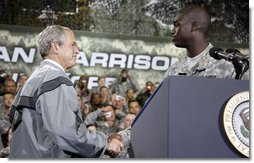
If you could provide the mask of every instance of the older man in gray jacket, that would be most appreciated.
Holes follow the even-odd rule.
[[[72,83],[64,71],[75,64],[77,56],[79,52],[73,32],[68,28],[55,25],[48,27],[39,34],[37,43],[39,52],[43,59],[40,66],[30,77],[22,89],[16,97],[12,106],[15,111],[13,130],[14,131],[10,147],[10,158],[58,158],[81,157],[99,157],[104,151],[108,151],[113,155],[119,152],[123,145],[119,140],[115,139],[107,144],[107,137],[101,132],[89,131],[83,122],[81,114],[78,108],[78,102],[76,93]]]

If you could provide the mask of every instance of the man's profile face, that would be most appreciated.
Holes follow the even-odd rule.
[[[79,52],[73,32],[69,31],[65,31],[65,39],[64,43],[60,46],[58,47],[60,48],[59,53],[59,59],[60,63],[63,67],[67,69],[68,68],[72,67],[76,62],[76,58]]]
[[[191,22],[190,24],[187,18],[187,15],[185,15],[180,13],[176,15],[174,19],[174,26],[171,30],[172,38],[172,40],[177,48],[178,47],[186,48],[186,47],[190,41],[191,27]]]

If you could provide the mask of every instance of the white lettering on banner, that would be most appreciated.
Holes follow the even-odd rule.
[[[98,87],[98,85],[97,81],[98,77],[89,77],[88,82],[87,88],[90,89],[93,87]]]
[[[129,55],[128,58],[127,67],[128,69],[132,68],[133,63],[134,55]]]
[[[76,62],[78,64],[84,65],[82,66],[87,66],[88,68],[89,64],[87,58],[84,52],[82,51],[80,52],[79,53],[77,57]]]
[[[6,62],[10,62],[10,58],[7,51],[6,47],[0,46],[0,60],[4,60]]]
[[[109,54],[107,53],[103,53],[93,52],[90,61],[90,66],[93,67],[97,64],[101,65],[103,67],[107,67],[112,68],[118,66],[120,66],[120,68],[126,68],[130,69],[134,68],[135,69],[146,70],[151,69],[160,71],[164,71],[167,70],[170,64],[170,58],[166,56],[159,56],[139,55],[133,55],[121,54],[113,53]],[[77,64],[81,64],[85,66],[89,66],[88,60],[84,52],[80,52],[77,57]]]
[[[90,66],[93,67],[97,64],[101,64],[102,67],[107,67],[107,62],[109,57],[107,53],[103,53],[93,52],[91,58],[90,62]]]
[[[126,66],[126,64],[127,56],[122,54],[111,54],[108,67],[111,68],[112,68],[116,65],[119,65],[121,69],[122,68],[125,68]]]
[[[137,69],[141,69],[145,70],[149,69],[150,65],[151,56],[150,58],[150,56],[140,55],[138,56],[136,56],[135,59],[134,68]]]
[[[28,56],[26,53],[23,48],[19,47],[15,47],[14,50],[12,60],[12,62],[17,62],[19,56],[21,56],[23,60],[27,63],[33,63],[33,61],[36,50],[35,48],[30,48]]]
[[[167,69],[169,64],[169,60],[168,57],[165,61],[165,57],[159,56],[155,56],[152,61],[152,67],[151,65],[152,69],[157,70],[162,70],[162,71]]]
[[[14,63],[18,61],[19,55],[22,58],[25,63],[33,63],[34,58],[36,50],[35,48],[30,48],[28,56],[22,47],[15,47],[13,51],[13,53],[12,57],[11,62],[15,62]],[[2,46],[0,46],[0,59],[2,59],[6,62],[10,62],[10,58],[8,53],[6,47]]]
[[[88,82],[87,87],[87,89],[91,89],[95,87],[95,88],[98,87],[98,79],[99,77],[94,76],[90,76],[89,78],[88,76],[88,80],[87,84]],[[116,79],[115,77],[106,77],[105,80],[105,86],[109,87]],[[71,80],[74,84],[76,80],[79,80],[80,76],[73,76],[72,75]],[[66,74],[69,76],[70,74],[71,73]]]
[[[105,78],[105,84],[108,88],[116,79],[116,77],[109,77]]]
[[[160,71],[164,71],[168,69],[173,60],[169,59],[171,58],[167,56],[160,56],[142,55],[124,54],[114,53],[110,53],[92,52],[90,59],[88,58],[84,51],[80,51],[77,57],[76,63],[82,65],[86,67],[94,67],[97,65],[99,65],[104,68],[112,68],[116,67],[132,69],[141,70],[148,70],[150,69]],[[31,48],[30,47],[28,55],[22,47],[14,47],[13,53],[12,55],[10,54],[5,46],[0,46],[0,60],[2,60],[5,62],[13,62],[13,63],[17,62],[19,58],[22,58],[25,63],[33,63],[36,52],[36,48]]]

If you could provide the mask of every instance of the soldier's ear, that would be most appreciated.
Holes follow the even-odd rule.
[[[200,26],[199,22],[192,22],[192,25],[191,32],[199,30]]]

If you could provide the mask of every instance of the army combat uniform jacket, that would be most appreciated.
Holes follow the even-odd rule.
[[[8,132],[11,126],[11,124],[8,116],[4,112],[2,108],[0,108],[0,158],[2,158],[8,156],[9,152],[9,148],[8,144],[9,143],[5,144],[7,142],[4,142],[2,138],[2,134],[6,135],[7,134],[8,136]]]
[[[178,75],[193,76],[207,77],[218,78],[234,78],[235,76],[235,70],[233,64],[225,60],[217,60],[213,58],[209,55],[209,50],[213,47],[210,43],[207,48],[205,50],[203,55],[197,63],[197,64],[193,66],[190,70],[188,70],[187,59],[187,57],[181,59],[171,66],[170,67],[165,74],[165,78],[171,75],[175,75],[180,76]]]
[[[40,68],[35,71],[30,77],[22,89],[16,97],[13,104],[12,109],[15,109],[14,123],[13,128],[14,132],[11,141],[9,158],[57,158],[80,157],[99,157],[104,150],[107,142],[106,137],[103,133],[94,131],[92,132],[87,129],[81,117],[81,114],[78,108],[78,104],[77,95],[72,83],[64,71],[57,65],[49,61],[42,61]]]
[[[233,64],[224,60],[216,60],[209,55],[209,50],[213,47],[210,43],[207,48],[205,50],[203,55],[197,63],[197,64],[193,66],[189,71],[187,63],[187,57],[181,59],[171,66],[170,67],[165,74],[165,78],[172,75],[179,76],[179,75],[192,76],[206,77],[219,78],[234,78],[235,76],[235,70]],[[122,136],[125,147],[130,145],[130,142],[131,128],[127,128],[129,129],[124,130],[118,133]]]

